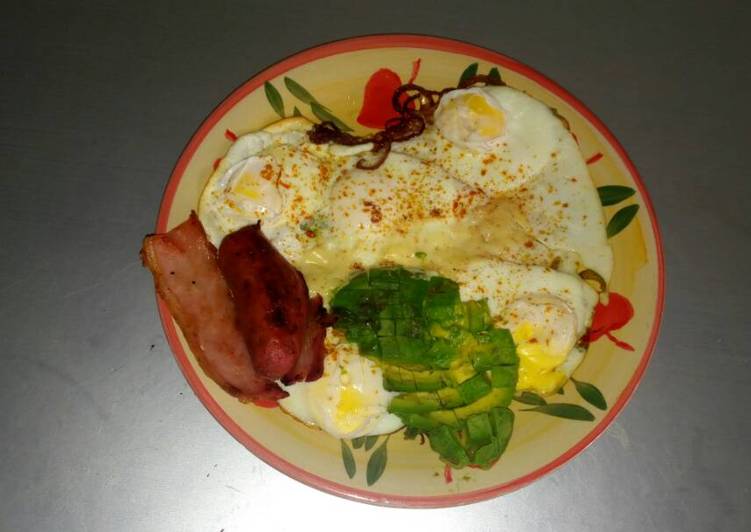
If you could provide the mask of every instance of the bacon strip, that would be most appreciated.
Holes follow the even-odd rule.
[[[217,264],[216,250],[206,237],[205,232],[195,213],[191,213],[189,219],[166,234],[147,236],[144,240],[141,256],[143,263],[153,274],[157,291],[169,308],[172,315],[182,330],[191,349],[205,373],[229,393],[244,401],[262,400],[267,404],[288,395],[278,385],[258,373],[255,368],[245,340],[236,325],[237,319],[235,306],[227,284]]]
[[[254,366],[259,373],[272,380],[280,379],[286,384],[305,379],[310,380],[320,377],[325,354],[323,341],[325,335],[326,315],[319,296],[309,300],[308,288],[303,277],[273,246],[264,236],[258,224],[241,229],[225,237],[220,246],[218,257],[219,266],[232,292],[236,310],[236,324],[248,346]]]

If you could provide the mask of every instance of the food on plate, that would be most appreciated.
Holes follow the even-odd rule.
[[[346,341],[337,334],[330,334],[326,346],[329,355],[325,360],[323,376],[312,382],[301,382],[285,388],[290,395],[278,402],[283,410],[309,426],[318,427],[335,437],[347,439],[391,433],[401,428],[402,423],[398,416],[387,411],[389,404],[396,393],[390,392],[384,387],[382,370],[376,362],[359,354],[357,345]]]
[[[217,264],[216,250],[207,239],[202,226],[195,213],[191,213],[190,218],[166,234],[152,235],[145,238],[141,252],[141,256],[145,266],[153,273],[157,292],[169,308],[172,315],[182,330],[191,349],[204,371],[227,392],[249,402],[260,398],[273,400],[285,395],[279,386],[258,374],[252,363],[248,348],[236,325],[236,312],[228,286]]]
[[[287,384],[299,381],[317,379],[323,371],[324,344],[326,314],[320,295],[310,296],[304,278],[271,244],[262,234],[259,224],[245,227],[228,235],[222,242],[218,254],[218,263],[231,291],[236,310],[236,323],[247,344],[255,368],[268,379],[281,381]]]
[[[432,90],[409,83],[396,89],[384,129],[363,137],[342,131],[334,122],[313,123],[302,117],[288,118],[237,138],[211,174],[198,202],[198,215],[169,233],[147,238],[143,254],[162,295],[206,373],[242,399],[271,398],[287,413],[338,438],[349,439],[391,433],[404,427],[406,435],[426,434],[432,448],[449,466],[489,468],[501,457],[513,432],[514,414],[508,406],[517,393],[530,392],[545,396],[560,390],[583,359],[593,311],[612,274],[613,262],[599,198],[575,139],[557,113],[525,93],[504,85],[498,76],[474,76],[455,89]],[[204,302],[201,289],[189,283],[197,264],[211,276],[213,291]],[[181,235],[190,226],[189,249],[201,249],[199,260],[186,251],[158,250]],[[165,256],[179,276],[165,276],[161,257]]]
[[[332,310],[337,319],[336,327],[344,331],[347,340],[357,345],[361,354],[379,362],[387,391],[401,392],[391,399],[387,409],[398,416],[407,428],[426,433],[432,447],[448,463],[456,467],[471,465],[488,468],[498,459],[508,443],[514,414],[507,408],[514,393],[518,361],[513,340],[508,330],[494,326],[486,299],[461,301],[458,284],[441,276],[429,276],[399,268],[370,269],[357,275],[336,293],[331,302]]]
[[[198,205],[198,214],[212,243],[218,248],[226,234],[262,221],[262,232],[288,260],[297,261],[309,242],[305,227],[314,225],[313,215],[325,207],[328,189],[332,183],[336,169],[326,149],[308,143],[306,133],[312,124],[303,118],[291,118],[276,123],[262,130],[239,137],[224,156],[203,190]]]
[[[197,359],[207,375],[228,392],[245,401],[272,403],[287,395],[275,380],[281,378],[288,383],[300,380],[317,378],[321,372],[325,315],[319,296],[310,298],[303,278],[269,243],[256,226],[250,226],[233,234],[222,243],[218,259],[216,248],[210,243],[196,214],[191,212],[190,218],[166,234],[146,236],[140,257],[153,274],[157,290],[180,327]]]
[[[517,389],[521,391],[527,390],[547,395],[557,391],[565,382],[583,358],[584,350],[578,343],[588,328],[598,296],[594,289],[577,277],[569,274],[538,266],[529,266],[489,259],[480,259],[472,262],[466,269],[456,272],[455,279],[461,287],[460,292],[463,300],[484,298],[487,302],[491,315],[497,317],[500,324],[512,333],[520,363]]]
[[[555,251],[564,263],[562,267],[571,274],[588,268],[594,270],[608,281],[612,272],[612,252],[607,240],[603,216],[598,194],[590,179],[585,162],[571,133],[549,107],[522,92],[506,86],[486,86],[453,91],[444,95],[435,113],[435,124],[418,137],[394,146],[393,150],[411,155],[425,162],[436,163],[450,174],[466,183],[479,187],[486,195],[507,198],[518,211],[516,218],[539,243]]]

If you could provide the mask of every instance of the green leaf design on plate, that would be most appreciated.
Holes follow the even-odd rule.
[[[376,443],[378,440],[379,436],[375,435],[371,436],[366,436],[365,441],[364,447],[365,451],[369,451]]]
[[[577,379],[570,379],[574,382],[577,392],[589,403],[601,410],[607,410],[607,403],[603,395],[597,387],[592,384],[575,380]]]
[[[340,440],[341,442],[341,448],[342,458],[346,473],[350,479],[353,478],[356,472],[356,466],[354,458],[352,452],[347,445],[344,440]]]
[[[635,194],[635,190],[632,188],[627,186],[613,185],[603,186],[597,188],[601,203],[604,206],[614,205],[630,197]]]
[[[488,76],[489,78],[493,83],[500,84],[502,83],[502,79],[498,68],[497,67],[493,67],[489,72]]]
[[[303,102],[309,105],[314,115],[320,120],[324,122],[328,121],[333,122],[341,131],[348,132],[353,130],[330,112],[329,109],[316,100],[310,92],[297,82],[291,78],[285,76],[284,81],[285,85],[291,94]],[[295,116],[302,116],[297,108]]]
[[[301,117],[302,115],[302,114],[298,108],[299,107],[295,106],[293,112],[293,116],[297,117]]]
[[[302,86],[294,80],[288,77],[285,77],[284,80],[285,85],[291,94],[300,100],[307,104],[317,103],[317,100]]]
[[[537,412],[557,417],[574,420],[588,421],[592,421],[595,419],[594,415],[585,408],[579,405],[564,403],[558,403],[554,404],[547,404],[527,409],[523,409],[523,411],[528,411]]]
[[[387,462],[387,447],[388,437],[371,455],[367,465],[366,476],[367,485],[370,486],[379,480],[385,470]]]
[[[626,228],[639,210],[639,205],[635,204],[624,207],[615,213],[609,222],[606,229],[607,237],[610,238],[616,235]]]
[[[476,62],[469,65],[462,73],[457,84],[458,85],[465,80],[477,75],[478,68],[479,64]]]
[[[273,109],[281,118],[285,117],[283,100],[278,90],[270,82],[266,81],[264,85],[264,90],[267,98],[270,104]]]
[[[339,119],[332,114],[323,106],[317,102],[313,101],[310,105],[313,113],[318,119],[324,122],[328,121],[333,122],[341,131],[348,132],[353,130],[345,124]]]
[[[366,437],[358,437],[351,440],[352,447],[355,449],[358,449],[363,446],[364,443],[366,439]]]
[[[523,391],[518,395],[513,397],[514,400],[521,403],[526,404],[538,406],[547,404],[547,401],[542,397],[535,393],[527,391]]]

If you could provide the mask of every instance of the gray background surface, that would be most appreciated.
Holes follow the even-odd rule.
[[[87,5],[59,2],[5,2],[0,21],[2,80],[0,88],[0,226],[4,240],[0,254],[0,530],[232,531],[309,528],[316,518],[332,529],[535,530],[751,530],[751,429],[746,398],[751,381],[748,323],[751,191],[749,9],[728,4],[574,3],[406,2],[127,2],[120,0]],[[192,394],[172,358],[157,317],[151,278],[136,259],[142,236],[152,230],[164,184],[184,144],[208,112],[237,85],[268,64],[322,41],[379,31],[428,33],[467,40],[515,57],[562,83],[599,115],[626,147],[650,190],[663,231],[667,271],[667,299],[662,331],[652,362],[631,403],[608,431],[585,452],[550,476],[508,496],[462,508],[423,511],[379,508],[342,500],[299,484],[260,462],[224,431]]]

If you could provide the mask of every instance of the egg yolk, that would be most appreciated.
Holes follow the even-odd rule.
[[[449,100],[441,111],[440,129],[451,139],[470,144],[491,140],[503,135],[505,131],[505,117],[503,111],[489,102],[485,96],[475,93],[467,93]]]
[[[540,332],[532,324],[526,323],[521,325],[512,331],[512,336],[516,344],[520,362],[517,388],[521,390],[535,390],[542,394],[549,394],[558,389],[566,381],[566,377],[563,373],[553,370],[566,360],[567,353],[555,353],[551,351],[549,344],[539,338],[544,338],[545,334]]]
[[[258,188],[255,177],[248,172],[243,172],[233,188],[232,193],[240,195],[252,200],[258,200],[262,198],[262,196]]]
[[[237,209],[246,212],[251,212],[259,218],[278,215],[281,210],[283,201],[274,181],[279,171],[266,158],[250,157],[242,167],[233,172],[229,180],[229,195],[227,201]]]
[[[485,137],[497,137],[503,133],[505,122],[504,114],[495,107],[491,106],[484,97],[476,94],[472,94],[464,97],[465,103],[471,112],[478,126],[478,134]]]
[[[338,429],[343,432],[353,432],[361,427],[368,418],[364,416],[365,399],[362,393],[354,387],[348,386],[341,389],[339,400],[334,417],[334,421]]]

